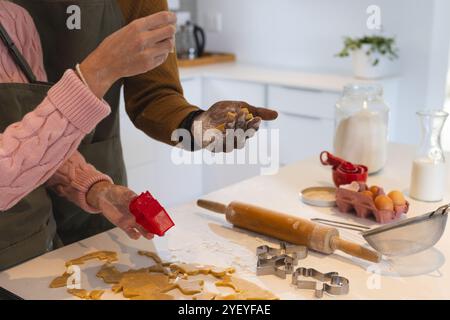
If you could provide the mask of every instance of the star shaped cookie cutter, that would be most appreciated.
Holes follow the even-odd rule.
[[[305,268],[301,267],[296,269],[292,276],[292,284],[296,286],[299,289],[315,290],[315,296],[322,299],[324,291],[325,292],[331,295],[343,295],[348,294],[349,290],[349,280],[341,276],[336,272],[331,272],[324,274],[314,269],[310,268]],[[307,278],[312,278],[318,281],[303,280],[299,280],[300,277]],[[319,283],[322,283],[322,288],[320,288]]]
[[[309,250],[303,246],[286,245],[286,243],[282,242],[279,249],[274,248],[264,245],[257,248],[256,253],[258,258],[257,267],[257,276],[266,275],[275,275],[285,280],[287,274],[292,274],[295,266],[298,264],[298,260],[306,258]]]

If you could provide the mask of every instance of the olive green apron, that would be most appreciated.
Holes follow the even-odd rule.
[[[22,200],[11,209],[0,213],[0,270],[6,269],[14,265],[44,253],[52,249],[53,238],[55,237],[56,227],[52,212],[52,202],[44,187],[39,187]],[[33,110],[46,96],[51,84],[37,82],[35,77],[25,60],[14,46],[6,31],[0,24],[0,35],[6,46],[11,48],[11,56],[16,63],[23,71],[31,84],[12,83],[0,84],[0,132],[10,125],[23,119],[24,115]]]
[[[66,70],[81,62],[108,36],[122,27],[124,23],[123,15],[116,0],[11,0],[17,4],[25,8],[33,18],[40,35],[44,54],[44,62],[49,81],[54,82],[58,81]],[[120,138],[119,110],[120,88],[123,82],[118,82],[111,89],[104,98],[110,104],[112,111],[110,115],[100,123],[94,131],[84,139],[79,149],[89,163],[95,166],[98,170],[107,174],[118,184],[126,185],[126,175]],[[59,237],[65,245],[81,240],[85,238],[110,229],[114,226],[101,215],[93,215],[85,212],[73,204],[51,192],[50,193]],[[70,30],[67,25],[67,20],[73,13],[67,13],[70,5],[77,5],[81,10],[81,29]]]

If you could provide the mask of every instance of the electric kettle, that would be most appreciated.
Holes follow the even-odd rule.
[[[189,21],[187,21],[184,25],[180,25],[176,34],[176,45],[178,58],[183,59],[194,59],[200,57],[204,52],[205,47],[206,43],[206,38],[205,33],[203,29],[197,25]]]

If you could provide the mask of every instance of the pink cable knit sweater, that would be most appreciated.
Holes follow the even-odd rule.
[[[4,211],[12,207],[34,189],[45,183],[52,188],[87,211],[93,213],[98,212],[86,203],[86,194],[94,183],[104,180],[112,181],[109,177],[99,172],[92,166],[88,164],[77,149],[84,136],[93,130],[98,123],[110,113],[110,109],[106,102],[100,100],[83,84],[74,71],[68,70],[61,80],[52,87],[44,101],[18,123],[11,124],[0,136],[0,211]],[[0,0],[0,21],[30,65],[39,80],[46,81],[40,40],[32,19],[24,9],[14,4]],[[0,83],[27,83],[26,78],[12,60],[4,44],[0,40]]]

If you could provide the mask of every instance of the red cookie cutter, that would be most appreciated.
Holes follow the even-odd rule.
[[[146,229],[149,233],[155,234],[159,236],[163,236],[167,231],[175,225],[173,221],[170,217],[166,211],[154,197],[148,191],[143,193],[139,196],[135,198],[130,202],[129,209],[131,213],[135,216],[136,222]]]
[[[351,163],[337,157],[326,151],[325,151],[320,154],[320,160],[323,165],[328,165],[332,166],[332,174],[333,180],[336,186],[344,185],[349,184],[355,181],[360,182],[366,182],[368,177],[368,168],[363,165],[355,165]]]

